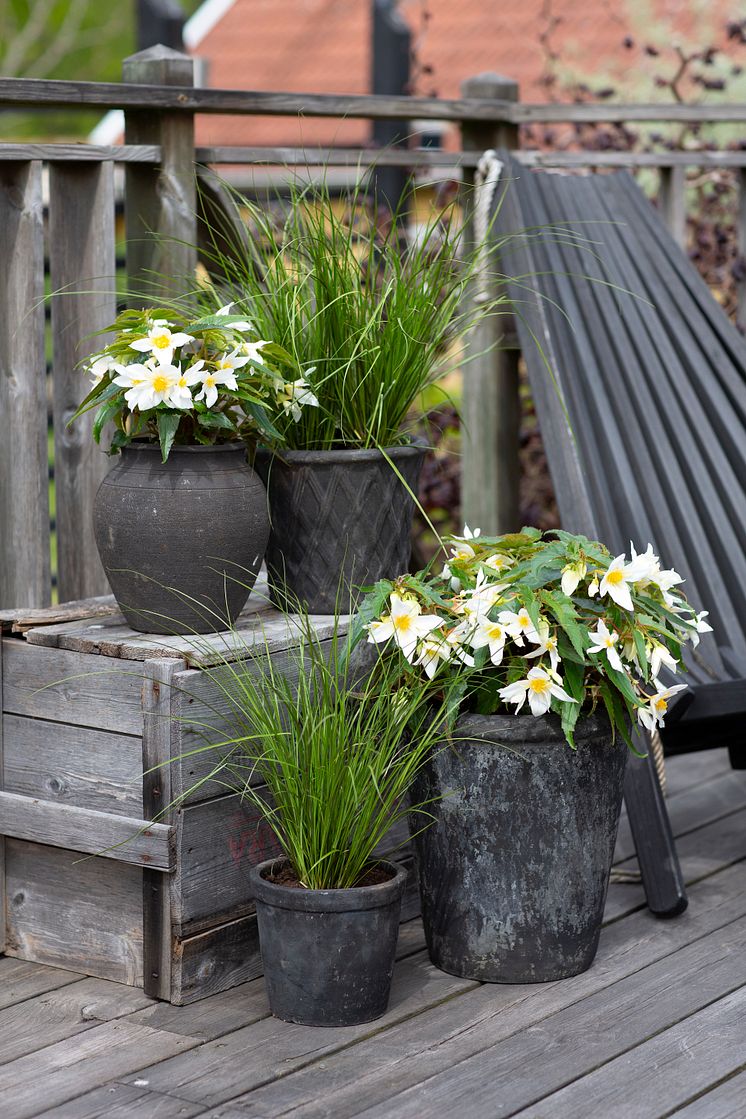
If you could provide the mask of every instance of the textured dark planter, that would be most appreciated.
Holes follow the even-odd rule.
[[[389,999],[406,871],[394,863],[380,862],[395,874],[390,880],[377,885],[337,890],[307,890],[270,883],[263,875],[279,862],[271,859],[251,869],[250,876],[256,903],[260,944],[270,1008],[274,1016],[287,1021],[319,1026],[352,1025],[376,1019],[385,1013]]]
[[[578,974],[590,966],[596,953],[622,801],[627,748],[620,739],[612,746],[610,724],[598,714],[578,721],[575,752],[565,743],[557,717],[464,715],[456,724],[455,745],[434,754],[412,788],[413,803],[444,797],[430,808],[437,821],[416,838],[424,927],[432,961],[444,971],[473,979],[509,983],[550,981]]]
[[[414,501],[382,453],[375,450],[283,451],[272,457],[267,451],[257,454],[256,467],[267,487],[271,525],[267,562],[272,598],[279,605],[284,605],[284,592],[306,604],[310,613],[327,614],[350,611],[356,597],[354,588],[368,585],[384,577],[395,577],[408,569],[411,549],[410,539]],[[425,451],[424,445],[415,444],[386,450],[412,492],[416,494]]]
[[[94,530],[100,556],[115,596],[129,624],[137,630],[158,633],[208,632],[223,629],[234,620],[244,605],[263,559],[269,534],[265,490],[258,476],[247,463],[245,448],[240,443],[213,447],[173,447],[166,463],[162,463],[159,447],[145,443],[126,447],[100,485],[94,505]]]

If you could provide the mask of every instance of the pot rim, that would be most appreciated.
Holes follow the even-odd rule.
[[[256,461],[271,463],[276,460],[284,464],[301,465],[370,462],[383,460],[383,452],[377,448],[362,449],[354,448],[342,448],[327,450],[299,450],[279,448],[275,450],[259,447],[256,452]],[[386,455],[394,459],[413,457],[424,454],[428,446],[425,440],[415,436],[409,444],[384,448]]]
[[[537,717],[529,713],[494,713],[490,715],[483,715],[472,712],[466,712],[458,716],[454,729],[456,749],[468,741],[499,745],[501,738],[519,750],[523,746],[528,748],[546,743],[567,744],[559,717],[553,713]],[[605,712],[581,712],[574,733],[576,742],[603,736],[611,738],[611,727]],[[615,747],[627,748],[619,734],[619,742],[614,743]]]
[[[259,863],[250,869],[249,876],[255,899],[277,908],[307,912],[347,912],[374,909],[389,905],[401,896],[409,871],[399,864],[387,859],[371,859],[370,863],[393,870],[394,874],[391,879],[375,885],[337,889],[299,889],[270,882],[263,876],[263,872],[280,863],[288,861],[284,855]]]
[[[235,441],[228,443],[205,445],[172,445],[169,452],[169,457],[175,453],[196,453],[200,454],[233,451],[246,451],[247,447],[243,442]],[[160,444],[156,441],[134,441],[121,448],[122,453],[128,452],[147,453],[160,452]]]

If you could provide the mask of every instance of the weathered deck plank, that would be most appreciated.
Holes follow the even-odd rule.
[[[376,1035],[359,1045],[323,1058],[323,1069],[315,1061],[299,1073],[232,1100],[232,1107],[244,1116],[261,1115],[267,1119],[293,1109],[294,1118],[351,1116],[420,1083],[444,1067],[449,1044],[454,1046],[460,1060],[483,1052],[491,1043],[537,1028],[547,1018],[593,998],[602,1006],[615,985],[648,964],[666,966],[667,959],[682,948],[697,943],[708,930],[729,927],[735,915],[746,913],[746,898],[737,894],[742,869],[733,867],[693,890],[694,904],[678,921],[660,923],[645,910],[607,928],[602,938],[597,960],[591,970],[573,979],[544,986],[482,986],[418,1018]],[[432,1097],[419,1115],[440,1114]],[[519,1057],[513,1070],[527,1067]],[[542,1032],[542,1044],[548,1048],[546,1035]]]
[[[708,1086],[741,1069],[746,1060],[746,1032],[743,1027],[746,1016],[746,988],[742,987],[726,997],[694,1014],[556,1094],[550,1102],[553,1116],[571,1116],[575,1119],[597,1119],[600,1114],[606,1119],[655,1119],[673,1106],[683,1104]],[[547,1110],[545,1104],[520,1113],[523,1119],[544,1119]]]
[[[520,987],[481,985],[442,974],[428,963],[418,920],[402,927],[391,1009],[381,1021],[357,1028],[323,1031],[272,1020],[261,979],[184,1008],[152,1002],[139,992],[39,966],[0,959],[0,992],[12,991],[0,1013],[2,1109],[3,1119],[109,1119],[269,1119],[290,1113],[297,1119],[428,1116],[470,1119],[516,1114],[529,1119],[661,1119],[674,1113],[686,1119],[743,1119],[746,1049],[742,1023],[746,1005],[746,807],[742,806],[743,775],[725,769],[711,753],[712,767],[693,754],[671,761],[672,813],[690,893],[690,909],[675,921],[657,921],[644,906],[640,887],[613,885],[597,962],[587,973],[561,983]],[[82,1004],[87,984],[101,995]],[[127,998],[145,1000],[130,1010]]]
[[[144,1008],[152,1002],[141,990],[100,979],[84,978],[9,1007],[0,1012],[0,1066],[47,1046],[96,1027],[103,1022],[124,1017]]]

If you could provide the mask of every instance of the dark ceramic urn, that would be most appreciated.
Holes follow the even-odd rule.
[[[427,802],[435,821],[415,838],[425,934],[432,961],[446,972],[478,980],[508,983],[525,983],[556,980],[580,973],[590,966],[596,954],[622,802],[627,746],[618,738],[614,744],[607,718],[592,715],[578,720],[575,752],[566,744],[557,716],[466,715],[456,722],[453,746],[435,752],[413,785],[412,804]]]
[[[271,595],[277,605],[293,607],[294,602],[304,603],[311,614],[345,613],[353,609],[360,589],[382,578],[393,578],[408,569],[411,551],[411,531],[414,503],[425,452],[424,445],[417,443],[385,450],[354,450],[258,452],[256,466],[267,487],[271,525],[267,564]]]
[[[377,865],[391,872],[389,879],[378,884],[344,889],[317,890],[291,887],[270,881],[267,877],[283,860],[269,860],[251,869],[250,880],[255,898],[261,954],[271,1014],[286,1021],[326,1027],[352,1025],[373,1020],[383,1015],[388,1006],[398,935],[402,896],[408,872],[396,863],[380,861]]]
[[[259,571],[269,534],[265,487],[247,461],[244,445],[173,447],[165,464],[156,444],[136,443],[125,447],[99,488],[94,505],[94,531],[101,559],[115,597],[130,626],[140,631],[169,634],[223,630],[234,621],[245,603]]]

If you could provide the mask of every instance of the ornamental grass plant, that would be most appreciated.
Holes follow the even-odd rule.
[[[193,727],[205,736],[206,744],[193,753],[215,754],[217,761],[203,781],[219,781],[240,794],[267,823],[302,886],[312,889],[342,889],[356,886],[390,828],[411,811],[427,825],[427,805],[407,806],[406,793],[443,731],[445,709],[427,677],[402,680],[395,664],[377,656],[371,672],[362,672],[335,620],[332,641],[320,639],[307,616],[301,612],[286,619],[297,640],[289,655],[290,663],[278,668],[268,648],[252,647],[237,661],[234,652],[204,670],[214,683],[227,734],[215,743],[213,727]],[[201,648],[199,637],[192,637],[195,649]],[[228,644],[239,648],[238,635]],[[198,786],[184,792],[187,799]]]
[[[353,645],[364,635],[398,668],[401,683],[426,678],[439,685],[452,719],[462,710],[488,714],[527,708],[534,717],[555,712],[570,746],[580,714],[603,704],[612,727],[632,747],[630,728],[635,722],[650,731],[663,726],[669,700],[686,686],[667,682],[681,668],[685,643],[698,644],[700,634],[710,630],[705,612],[697,613],[680,590],[681,578],[673,569],[663,569],[650,544],[644,553],[612,556],[602,544],[557,529],[545,533],[526,527],[519,533],[489,538],[465,529],[464,536],[450,538],[450,557],[439,573],[404,574],[394,581],[381,580],[363,601],[350,638]]]
[[[499,293],[487,303],[477,305],[462,297],[477,268],[489,265],[490,254],[466,250],[464,235],[450,206],[432,214],[408,240],[402,235],[403,217],[380,212],[367,201],[362,185],[342,200],[333,196],[326,182],[304,186],[291,179],[287,197],[274,211],[256,206],[221,184],[231,212],[219,220],[207,214],[208,246],[202,251],[224,302],[233,301],[263,338],[273,338],[308,374],[310,388],[320,404],[312,412],[306,409],[295,424],[286,416],[278,423],[288,448],[298,450],[360,449],[389,447],[407,442],[414,423],[411,411],[422,392],[439,379],[446,349],[462,337],[479,316],[508,311],[508,295]]]

